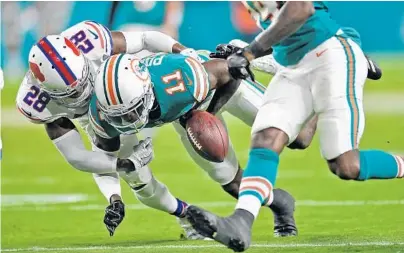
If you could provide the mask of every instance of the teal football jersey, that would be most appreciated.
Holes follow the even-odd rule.
[[[290,36],[279,43],[273,46],[273,53],[275,60],[284,66],[295,65],[309,52],[336,34],[340,27],[335,20],[332,19],[329,12],[327,4],[324,2],[317,1],[313,3],[315,10],[314,14],[312,15],[300,29]],[[271,25],[272,13],[263,21],[261,16],[256,16],[254,17],[263,30]],[[264,8],[263,5],[258,5],[259,2],[251,1],[247,1],[248,6],[255,11],[260,12],[260,8]],[[277,1],[277,7],[278,11],[283,6],[284,2]]]
[[[146,128],[151,128],[175,121],[207,97],[210,91],[210,87],[208,75],[201,63],[190,57],[179,54],[156,54],[142,59],[140,63],[146,65],[150,73],[155,99],[155,104],[150,115]],[[97,106],[97,100],[94,94],[90,104],[90,111],[89,115],[91,123],[95,132],[102,137],[107,138],[118,136],[120,132],[106,122],[102,117],[102,113],[99,112]],[[133,133],[133,129],[124,129],[120,128],[121,132]]]

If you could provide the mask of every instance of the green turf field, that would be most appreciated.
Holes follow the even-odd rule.
[[[7,83],[2,96],[2,135],[4,149],[2,167],[2,198],[1,241],[4,252],[153,252],[231,252],[213,242],[188,242],[179,239],[181,231],[174,218],[164,213],[144,208],[134,197],[122,181],[124,199],[127,205],[126,217],[114,237],[110,237],[102,222],[103,210],[107,203],[97,188],[90,174],[76,171],[67,164],[49,140],[41,126],[30,125],[21,120],[13,106],[17,86]],[[404,252],[404,185],[402,180],[375,181],[363,183],[342,181],[331,174],[320,156],[317,138],[307,151],[287,151],[282,155],[277,186],[289,190],[297,200],[296,217],[300,233],[297,238],[272,238],[272,217],[269,210],[262,210],[253,230],[253,245],[250,252]],[[167,184],[175,196],[223,215],[231,214],[235,201],[222,192],[220,187],[211,181],[187,156],[171,126],[166,126],[158,130],[155,140],[155,158],[151,166],[157,178]],[[384,69],[383,81],[367,83],[365,99],[369,96],[366,129],[361,144],[361,148],[380,148],[397,152],[404,151],[404,123],[402,116],[404,89],[402,70],[404,66],[394,61],[385,61],[381,64]],[[246,162],[249,143],[249,128],[238,121],[229,117],[230,134],[242,166]],[[390,105],[382,111],[377,110],[393,101],[401,102],[398,106]],[[54,201],[59,200],[65,203],[45,203],[46,199]]]

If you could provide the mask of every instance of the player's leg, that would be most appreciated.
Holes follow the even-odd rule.
[[[225,110],[251,127],[262,103],[266,87],[257,82],[252,82],[247,80],[243,80],[234,96],[228,101],[223,108],[223,112]],[[293,216],[295,208],[295,199],[288,193],[281,189],[274,189],[274,200],[271,204],[267,204],[274,214],[274,236],[290,236],[297,235],[297,227]],[[307,124],[293,143],[288,146],[297,148],[304,149],[310,143],[315,130],[312,129],[313,125],[310,121],[311,124]],[[235,178],[232,182],[224,186],[224,188],[238,195],[239,187],[241,182],[243,170],[240,169]]]
[[[302,127],[313,114],[312,98],[306,77],[299,70],[292,70],[283,70],[275,76],[265,94],[264,101],[256,117],[252,130],[252,142],[247,165],[240,186],[239,197],[235,212],[229,217],[221,218],[198,207],[190,206],[187,212],[188,219],[201,234],[208,236],[236,251],[242,251],[249,247],[251,238],[251,230],[253,222],[258,215],[260,207],[265,203],[271,203],[273,199],[272,189],[275,183],[279,161],[279,155],[287,144],[294,140]],[[295,82],[292,80],[300,80]]]
[[[123,173],[119,173],[120,177],[128,184],[138,200],[147,206],[170,214],[176,217],[180,225],[184,230],[186,238],[194,240],[204,239],[204,237],[197,233],[188,223],[185,218],[185,209],[188,205],[186,202],[175,197],[169,190],[166,185],[156,179],[153,175],[149,167],[147,166],[129,174]],[[121,148],[119,154],[120,157],[126,157],[130,155],[132,147],[137,146],[138,140],[136,135],[130,135],[128,136],[121,136]]]
[[[249,126],[252,126],[263,100],[264,95],[266,88],[265,86],[257,82],[253,82],[248,80],[243,80],[240,85],[237,91],[231,99],[223,107],[222,111],[227,111],[232,115],[239,119]],[[307,148],[310,144],[312,140],[316,130],[317,122],[317,116],[313,116],[304,126],[294,141],[288,145],[288,148],[295,149],[303,149]]]
[[[175,129],[180,136],[181,141],[190,156],[199,167],[209,174],[212,179],[220,184],[221,186],[228,194],[237,199],[239,194],[239,189],[243,173],[243,171],[240,167],[231,140],[229,140],[229,151],[224,161],[220,163],[210,162],[199,155],[195,152],[190,143],[185,130],[177,121],[173,125]],[[295,200],[289,193],[281,189],[274,189],[274,202],[268,205],[274,214],[274,236],[290,236],[297,235],[297,230],[294,218]],[[226,123],[220,114],[216,116],[221,120],[223,125],[227,128]],[[250,106],[256,108],[254,106],[245,104],[245,106]],[[245,116],[242,120],[248,120]]]
[[[322,80],[327,81],[328,86],[324,86],[326,82],[317,85],[322,89],[313,89],[316,102],[316,111],[319,111],[319,121],[318,125],[319,129],[322,154],[327,160],[331,171],[342,179],[364,180],[371,179],[387,179],[399,177],[403,177],[403,158],[381,150],[359,150],[358,147],[365,125],[365,119],[362,102],[363,96],[363,87],[368,73],[367,66],[367,61],[358,45],[351,41],[344,38],[339,38],[335,41],[340,49],[340,53],[333,53],[333,57],[330,61],[330,67],[334,70],[339,69],[338,74],[334,75],[328,75],[329,80]],[[327,100],[318,100],[319,97],[328,98]]]

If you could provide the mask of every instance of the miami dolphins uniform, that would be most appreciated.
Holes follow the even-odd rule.
[[[194,59],[183,55],[173,54],[159,54],[147,57],[141,60],[148,67],[154,87],[154,92],[156,100],[156,105],[154,110],[150,114],[150,119],[145,128],[151,128],[160,126],[164,124],[173,122],[174,128],[180,136],[181,140],[187,151],[194,161],[211,176],[211,178],[222,185],[226,185],[234,179],[238,169],[238,161],[233,147],[230,141],[229,152],[224,162],[220,163],[209,162],[197,154],[193,149],[186,135],[186,131],[180,124],[178,119],[188,111],[195,108],[205,110],[208,106],[214,91],[209,91],[208,74],[200,63]],[[239,89],[217,115],[224,125],[226,124],[221,114],[225,110],[251,127],[261,103],[265,87],[258,83],[243,80],[240,85]],[[104,138],[112,138],[120,135],[121,132],[131,133],[133,129],[116,129],[105,121],[97,106],[97,99],[94,95],[90,104],[90,114],[89,112],[90,123],[97,134]],[[207,51],[199,51],[199,56],[201,61],[209,60]]]
[[[347,151],[358,147],[365,125],[362,101],[364,84],[367,77],[367,61],[360,47],[360,37],[354,29],[342,29],[330,16],[326,2],[313,2],[315,12],[299,30],[273,47],[273,54],[276,61],[283,66],[272,80],[265,94],[264,103],[259,112],[253,126],[252,133],[271,127],[279,128],[289,136],[289,142],[293,142],[306,121],[314,115],[314,113],[318,114],[318,129],[322,154],[328,161]],[[276,18],[284,2],[258,2],[248,1],[244,4],[252,10],[253,15],[260,27],[264,29],[271,25],[272,20]]]

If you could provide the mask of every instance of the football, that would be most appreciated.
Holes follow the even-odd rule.
[[[187,136],[192,146],[197,153],[206,159],[213,162],[223,162],[226,156],[228,151],[229,141],[228,135],[225,127],[219,119],[213,115],[205,111],[196,111],[198,110],[192,112],[191,117],[187,120],[186,124],[186,128]]]

